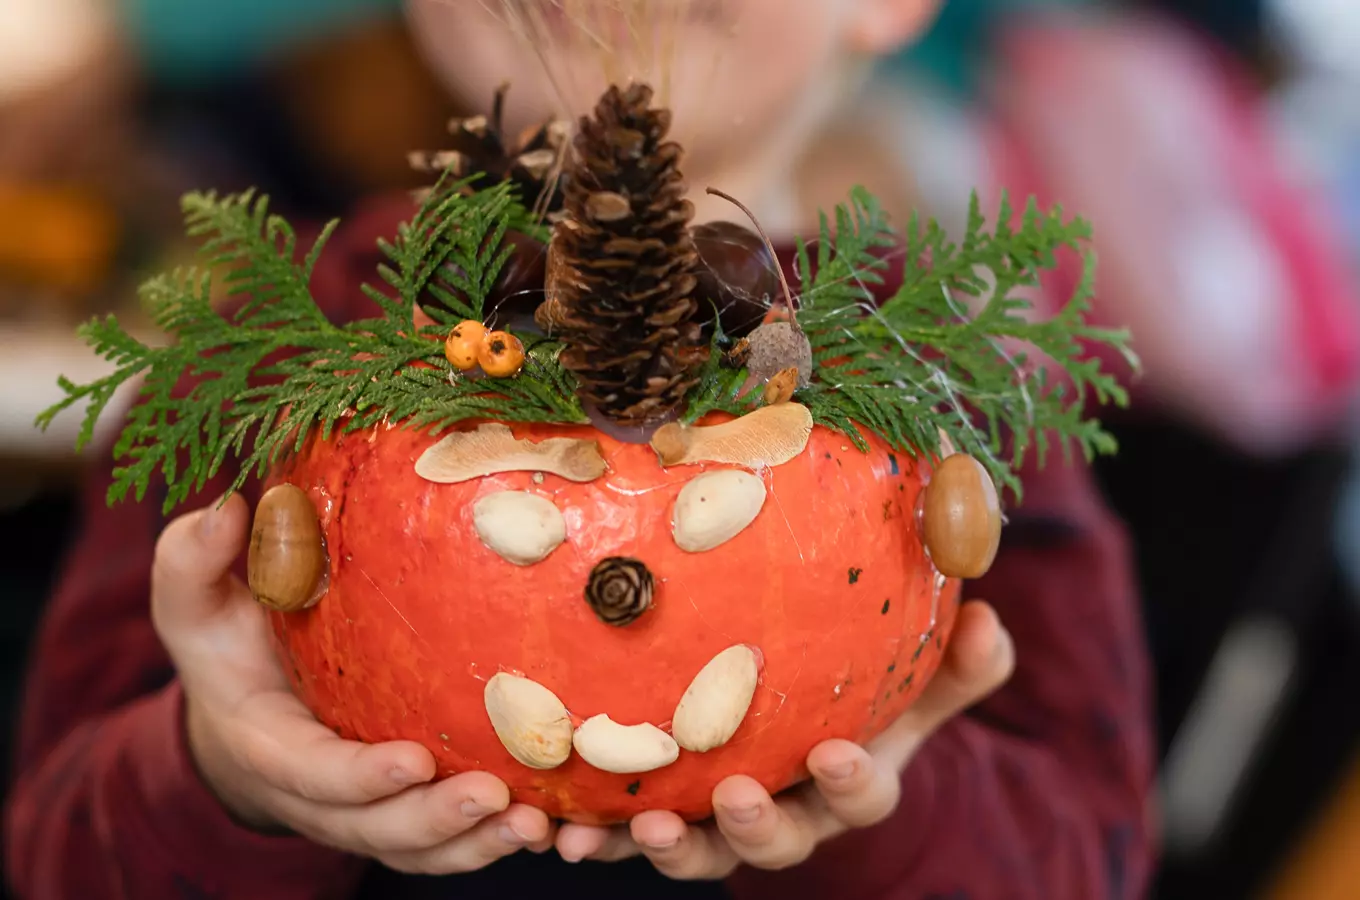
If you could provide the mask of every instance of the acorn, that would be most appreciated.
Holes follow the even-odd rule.
[[[813,355],[809,340],[794,322],[779,321],[762,324],[750,334],[748,354],[746,364],[751,376],[761,381],[769,381],[788,368],[797,369],[798,388],[805,388],[810,384],[813,367]]]
[[[977,459],[967,454],[956,453],[944,459],[935,469],[925,489],[921,511],[921,525],[923,542],[936,569],[948,578],[976,579],[986,574],[992,566],[999,546],[1001,530],[1001,513],[998,494],[989,473]]]
[[[711,321],[711,303],[717,305],[721,327],[729,336],[740,337],[748,334],[762,322],[780,288],[777,261],[759,234],[744,226],[730,221],[715,221],[691,227],[691,235],[699,256],[697,296],[703,301],[699,316],[706,324]]]
[[[264,494],[256,509],[248,553],[248,585],[256,601],[269,608],[284,612],[294,612],[314,606],[324,593],[321,589],[328,563],[323,534],[314,504],[305,491],[294,485],[285,483],[273,487]]]

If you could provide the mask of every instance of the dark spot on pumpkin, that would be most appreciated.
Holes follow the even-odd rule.
[[[829,460],[833,458],[831,453],[828,451],[829,452],[825,452],[825,458]]]
[[[925,648],[929,643],[929,634],[922,639],[912,657],[912,662],[915,662],[919,659]]]
[[[889,691],[885,693],[884,698],[883,698],[885,702],[890,701],[893,693]]]
[[[633,796],[637,796],[641,787],[641,780],[636,780],[627,785],[626,792]]]
[[[882,506],[882,517],[884,522],[891,520],[892,508],[892,504],[891,500],[884,500]]]
[[[889,612],[890,606],[890,598],[885,600],[881,609],[881,614],[885,615]]]
[[[891,475],[896,476],[900,474],[900,470],[898,461],[895,455],[890,453],[888,456]]]
[[[889,664],[887,671],[889,673],[893,673],[896,668],[896,663],[894,662]]]
[[[344,676],[344,672],[343,667],[337,666],[337,675],[342,677]]]
[[[935,642],[937,649],[942,649],[943,645],[942,641],[942,637],[936,634],[935,638]]]
[[[914,677],[914,673],[909,673],[899,684],[897,688],[897,692],[900,693],[906,690],[911,684]]]
[[[864,569],[856,567],[851,567],[848,572],[848,580],[849,584],[853,585],[857,583]]]

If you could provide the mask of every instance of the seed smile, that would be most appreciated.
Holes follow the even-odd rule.
[[[542,770],[556,768],[567,761],[573,749],[590,766],[614,774],[634,774],[666,768],[679,758],[681,748],[701,754],[728,744],[747,716],[759,678],[760,656],[753,648],[741,644],[726,648],[703,667],[690,684],[674,712],[670,734],[650,722],[627,726],[613,721],[606,713],[593,716],[574,729],[567,708],[552,690],[527,677],[500,672],[488,681],[484,694],[486,710],[498,738],[512,756],[527,767]]]

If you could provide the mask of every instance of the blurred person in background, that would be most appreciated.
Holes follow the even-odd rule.
[[[237,500],[218,517],[188,516],[168,525],[147,505],[104,509],[98,479],[90,488],[76,545],[44,625],[25,710],[19,789],[8,804],[11,878],[35,896],[95,898],[123,891],[147,899],[195,892],[254,897],[501,895],[519,885],[584,886],[592,896],[635,896],[640,886],[685,896],[808,897],[945,895],[1046,900],[1120,900],[1141,895],[1154,853],[1146,793],[1151,773],[1137,604],[1120,530],[1079,464],[1026,472],[1026,498],[1041,519],[1034,531],[1016,530],[985,590],[1007,622],[1004,632],[976,605],[936,696],[903,725],[905,756],[887,765],[857,754],[846,783],[818,764],[820,799],[783,813],[766,797],[750,800],[762,812],[753,825],[720,812],[722,830],[681,828],[674,840],[566,826],[556,835],[558,852],[579,867],[518,852],[526,841],[541,853],[552,845],[553,830],[525,807],[512,807],[474,773],[394,795],[395,748],[352,749],[281,726],[270,737],[301,742],[287,762],[299,777],[321,776],[343,795],[333,804],[315,803],[243,763],[232,747],[252,733],[226,709],[192,699],[233,665],[210,646],[258,658],[248,617],[261,611],[225,586],[244,511]],[[754,178],[740,194],[760,196],[784,244],[815,221],[815,206],[842,200],[852,172],[877,192],[900,175],[891,146],[870,159],[845,159],[845,140],[802,145],[800,132],[776,130],[733,145],[733,168],[707,174]],[[799,5],[782,32],[822,48],[824,55],[775,57],[754,28],[737,37],[751,53],[734,64],[783,74],[782,84],[810,78],[826,89],[813,113],[840,106],[841,66],[912,38],[935,6],[923,0],[840,0]],[[365,208],[332,242],[317,276],[319,298],[343,315],[359,310],[356,271],[371,275],[373,235],[390,231],[412,206],[402,197]],[[493,77],[467,60],[475,49],[508,74],[522,69],[496,52],[500,39],[470,44],[465,30],[477,5],[413,3],[431,60],[457,86]],[[793,157],[803,180],[785,184],[780,167],[748,165],[761,140]],[[1010,667],[1010,634],[1020,652],[1014,679],[978,715],[953,717],[1004,681]],[[765,123],[792,113],[793,95],[774,89],[762,109]],[[450,886],[400,872],[461,873]],[[404,756],[409,787],[424,767]],[[905,193],[888,202],[901,216],[912,201]],[[817,28],[835,9],[842,31]],[[389,866],[360,866],[358,857],[376,857]],[[1068,628],[1067,617],[1079,606],[1081,626]],[[156,612],[156,631],[147,617],[148,595]]]
[[[1267,2],[1127,2],[1118,10],[1078,0],[949,0],[934,31],[845,113],[845,126],[872,135],[854,169],[897,211],[920,206],[947,221],[963,208],[971,187],[1036,193],[1092,218],[1102,259],[1100,301],[1110,321],[1134,321],[1148,373],[1134,409],[1115,426],[1125,452],[1099,467],[1109,496],[1134,529],[1159,677],[1160,726],[1176,835],[1159,890],[1161,897],[1242,896],[1262,882],[1322,805],[1360,727],[1340,692],[1354,679],[1355,640],[1331,538],[1336,498],[1353,454],[1335,435],[1354,390],[1354,292],[1335,209],[1298,189],[1296,161],[1273,146],[1267,113],[1290,118],[1289,94],[1277,88],[1300,58],[1273,41]],[[262,184],[294,208],[328,215],[371,186],[401,183],[405,150],[435,145],[445,114],[411,110],[400,118],[409,128],[360,129],[334,97],[392,97],[394,89],[362,90],[406,59],[400,50],[356,54],[355,47],[379,45],[394,2],[196,4],[170,0],[131,0],[125,10],[145,70],[154,74],[162,145],[201,166],[192,186]],[[848,173],[829,146],[811,148],[802,171],[809,197],[839,199]],[[1229,702],[1220,686],[1245,668],[1262,686],[1247,704]],[[1336,121],[1336,100],[1311,110]]]
[[[1360,721],[1348,693],[1360,672],[1355,563],[1360,554],[1355,496],[1356,442],[1352,428],[1360,355],[1358,308],[1360,121],[1353,112],[1360,30],[1350,5],[1295,0],[1091,3],[1080,0],[964,0],[947,5],[945,26],[902,60],[895,81],[882,86],[876,107],[927,210],[949,212],[975,184],[1059,203],[1092,219],[1099,258],[1097,310],[1108,322],[1131,325],[1145,369],[1131,408],[1110,420],[1123,447],[1118,457],[1098,463],[1103,486],[1134,532],[1156,669],[1167,855],[1154,892],[1160,898],[1247,897],[1263,891],[1297,846],[1312,847],[1311,826],[1352,767]],[[1277,900],[1333,900],[1354,895],[1354,872],[1338,864],[1325,879],[1320,855],[1306,852],[1312,875],[1293,877]],[[1334,828],[1316,839],[1319,846],[1355,846]]]

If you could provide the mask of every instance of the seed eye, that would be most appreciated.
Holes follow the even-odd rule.
[[[674,539],[681,549],[694,554],[711,550],[733,539],[754,522],[762,510],[767,494],[764,482],[756,475],[738,468],[706,472],[696,477],[682,488],[675,503],[672,522]]]

